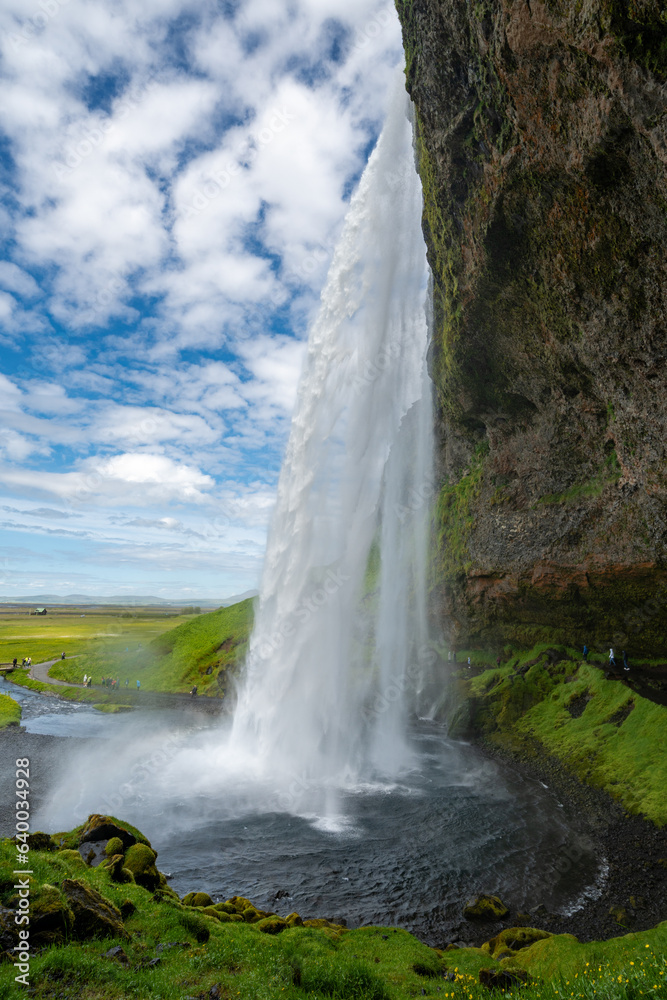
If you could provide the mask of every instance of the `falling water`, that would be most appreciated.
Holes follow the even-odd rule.
[[[410,703],[418,687],[426,643],[425,559],[432,458],[431,386],[426,372],[428,271],[420,222],[423,196],[415,166],[408,96],[397,86],[386,124],[352,200],[311,333],[268,541],[257,616],[231,737],[232,745],[250,750],[264,773],[298,775],[300,790],[396,773],[409,760],[404,730]]]

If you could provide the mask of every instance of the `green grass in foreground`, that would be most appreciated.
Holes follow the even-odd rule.
[[[582,661],[564,646],[541,644],[529,651],[515,655],[499,669],[490,669],[463,682],[465,691],[472,698],[474,727],[493,743],[516,750],[538,743],[568,770],[590,785],[604,789],[631,814],[642,814],[660,826],[667,822],[667,708],[643,698],[618,681],[606,680],[601,670]]]
[[[21,706],[12,698],[8,695],[0,695],[0,730],[11,725],[16,725],[20,722],[22,711]]]
[[[441,952],[430,948],[401,928],[367,927],[349,931],[331,926],[288,928],[277,934],[263,933],[260,924],[222,922],[198,908],[184,906],[172,895],[159,898],[133,881],[122,885],[112,881],[108,868],[89,868],[71,848],[78,840],[75,833],[57,836],[63,851],[30,851],[31,893],[34,914],[47,899],[51,913],[65,902],[60,887],[65,878],[77,879],[93,887],[125,914],[124,927],[129,937],[64,941],[41,948],[30,960],[30,995],[39,998],[70,997],[79,1000],[122,1000],[133,997],[166,1000],[214,996],[255,1000],[263,998],[332,998],[336,1000],[400,1000],[422,995],[460,1000],[484,1000],[495,995],[479,984],[479,969],[526,969],[533,980],[527,987],[508,989],[503,995],[531,1000],[637,1000],[648,997],[667,998],[664,955],[667,948],[667,922],[650,931],[582,945],[569,935],[547,937],[498,962],[490,956],[489,946]],[[0,841],[0,902],[10,909],[17,905],[14,873],[16,848],[9,840]],[[0,963],[0,1000],[26,996],[25,987],[14,982],[15,968],[8,962]],[[129,964],[103,956],[115,944],[123,948]],[[160,963],[146,967],[156,957]]]

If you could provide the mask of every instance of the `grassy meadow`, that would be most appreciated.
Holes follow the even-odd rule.
[[[7,665],[16,657],[20,664],[24,657],[31,657],[33,664],[56,658],[64,651],[67,657],[89,652],[110,643],[120,650],[140,643],[147,644],[163,632],[191,619],[184,616],[151,609],[113,607],[94,609],[69,607],[50,609],[45,616],[30,615],[30,608],[24,607],[19,611],[0,606],[0,663]]]
[[[253,619],[253,599],[248,599],[234,605],[198,615],[187,615],[148,609],[57,609],[46,616],[0,612],[0,659],[7,664],[16,656],[19,662],[30,655],[34,664],[58,658],[64,650],[67,659],[55,663],[48,674],[53,679],[80,685],[85,674],[93,676],[93,685],[99,685],[103,678],[115,677],[120,682],[116,691],[50,686],[27,677],[27,672],[16,672],[11,680],[37,691],[54,690],[62,697],[105,704],[122,697],[126,680],[134,691],[138,679],[144,691],[185,694],[196,684],[200,695],[224,697],[229,676],[243,660]]]

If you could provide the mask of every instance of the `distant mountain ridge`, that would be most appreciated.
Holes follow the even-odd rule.
[[[211,608],[226,607],[257,595],[257,590],[250,590],[241,594],[218,600],[195,597],[181,600],[160,598],[153,596],[124,595],[106,596],[94,596],[78,594],[63,595],[47,594],[41,594],[22,596],[0,597],[0,604],[33,604],[38,606],[55,605],[86,605],[161,606],[196,606]]]

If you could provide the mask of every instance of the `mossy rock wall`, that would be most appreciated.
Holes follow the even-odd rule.
[[[404,35],[407,87],[416,105],[419,162],[425,197],[423,225],[435,284],[435,324],[431,363],[438,409],[440,495],[435,514],[438,545],[432,573],[440,617],[462,643],[472,638],[533,642],[555,627],[572,639],[605,642],[623,634],[638,651],[667,652],[667,461],[667,256],[667,14],[658,0],[580,0],[576,4],[553,0],[396,0]],[[646,614],[645,604],[661,594],[661,611]],[[640,615],[641,629],[627,622]]]

